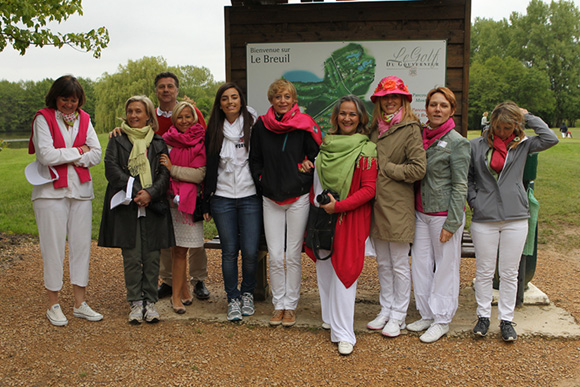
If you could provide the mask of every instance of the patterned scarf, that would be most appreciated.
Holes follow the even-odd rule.
[[[69,126],[71,128],[74,124],[79,115],[78,111],[76,111],[70,114],[66,114],[58,110],[56,110],[56,114],[57,118],[61,118],[67,126],[67,130]]]
[[[142,128],[132,128],[124,122],[121,125],[122,130],[128,137],[133,146],[129,156],[128,165],[129,171],[132,176],[139,176],[142,188],[149,188],[152,184],[152,178],[150,164],[147,155],[147,150],[154,136],[154,132],[150,126],[146,126]]]
[[[403,106],[396,112],[391,114],[387,114],[382,111],[382,120],[379,120],[378,127],[379,133],[379,137],[383,135],[387,131],[394,125],[401,122],[403,115]]]

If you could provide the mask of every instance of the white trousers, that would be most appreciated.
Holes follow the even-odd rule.
[[[465,215],[462,224],[453,235],[450,240],[445,243],[440,243],[440,235],[447,216],[432,216],[416,211],[415,237],[411,252],[414,296],[415,295],[416,306],[423,319],[433,319],[434,323],[449,324],[457,311],[460,283],[461,240],[465,222]]]
[[[354,345],[356,344],[356,339],[354,331],[354,317],[357,281],[355,281],[348,290],[340,280],[335,272],[330,259],[322,261],[317,259],[316,265],[318,285],[321,303],[322,320],[331,326],[330,338],[332,342],[346,341]]]
[[[496,262],[498,262],[498,271],[500,279],[499,286],[498,316],[499,320],[513,321],[516,300],[519,265],[528,232],[528,219],[523,220],[483,223],[473,222],[471,226],[471,234],[474,245],[476,257],[476,278],[474,287],[477,304],[477,316],[490,318],[491,310],[493,280],[496,268]]]
[[[263,208],[264,228],[269,254],[269,276],[273,305],[276,310],[295,310],[300,296],[301,276],[301,255],[304,236],[308,218],[309,208],[308,194],[304,194],[295,203],[280,205],[264,196],[263,201]],[[286,241],[286,254],[283,253]]]
[[[381,308],[380,315],[386,316],[390,319],[405,320],[410,299],[411,287],[411,271],[409,263],[409,243],[389,242],[373,238],[376,254],[380,287],[380,302]]]
[[[68,235],[69,251],[69,267],[71,284],[83,287],[88,286],[91,243],[92,215],[92,200],[61,199],[35,199],[33,204],[39,235],[41,254],[43,259],[45,288],[51,291],[61,291],[63,284],[63,268],[65,256],[65,246]]]

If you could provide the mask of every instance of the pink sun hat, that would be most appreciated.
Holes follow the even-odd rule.
[[[393,76],[387,76],[382,79],[379,83],[374,93],[371,97],[371,101],[375,104],[376,99],[389,94],[396,94],[405,95],[410,102],[412,102],[412,94],[409,92],[407,87],[404,83],[399,77]]]

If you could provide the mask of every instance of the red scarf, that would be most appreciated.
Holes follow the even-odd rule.
[[[291,110],[284,114],[281,120],[277,120],[273,107],[270,107],[266,115],[261,116],[263,122],[266,128],[274,133],[281,134],[288,133],[294,130],[304,130],[310,133],[315,141],[320,146],[322,142],[322,138],[320,129],[314,120],[309,115],[300,112],[298,105],[295,103]]]
[[[507,145],[516,137],[514,132],[511,136],[504,141],[498,136],[494,136],[493,143],[493,150],[491,159],[490,166],[493,170],[499,174],[502,170],[504,166],[507,153]]]
[[[35,148],[32,140],[34,131],[34,121],[38,115],[42,115],[47,121],[53,140],[53,144],[54,148],[66,148],[65,142],[57,122],[54,109],[50,108],[44,108],[36,112],[33,122],[29,144],[29,154],[35,154]],[[90,116],[79,108],[80,117],[79,130],[72,147],[79,147],[85,144],[90,120]],[[66,187],[68,186],[68,179],[67,172],[68,164],[62,164],[53,166],[60,177],[52,183],[55,189]],[[79,177],[81,184],[91,180],[91,177],[88,168],[73,165],[73,166]],[[57,177],[52,170],[50,170],[51,179]]]
[[[426,126],[423,130],[423,145],[425,150],[428,148],[440,138],[454,128],[455,124],[454,120],[450,117],[448,120],[437,128],[433,129],[429,127],[429,122],[427,122]]]
[[[173,165],[194,168],[198,168],[206,165],[206,155],[204,143],[205,134],[203,126],[197,122],[185,132],[183,133],[178,130],[173,125],[162,137],[168,145],[173,147],[170,152],[170,159]],[[170,186],[171,192],[175,195],[180,195],[178,210],[183,213],[192,215],[196,207],[197,185],[193,183],[175,180],[171,177]]]

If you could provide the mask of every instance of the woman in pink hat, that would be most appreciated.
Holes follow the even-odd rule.
[[[412,95],[402,80],[394,75],[382,79],[370,99],[374,104],[370,140],[376,143],[379,170],[376,187],[376,198],[373,210],[373,221],[370,235],[376,250],[379,280],[381,289],[380,296],[381,310],[375,319],[367,324],[367,328],[374,330],[382,330],[382,334],[388,337],[397,337],[405,327],[405,320],[411,292],[411,272],[409,262],[410,243],[414,240],[415,221],[414,200],[414,182],[422,179],[426,170],[426,157],[422,139],[420,122],[411,109]]]

